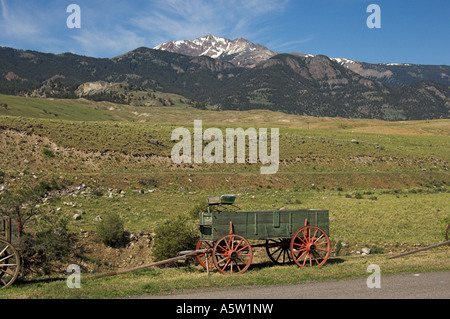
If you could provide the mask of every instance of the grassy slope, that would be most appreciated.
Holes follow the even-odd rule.
[[[137,233],[151,231],[158,221],[185,212],[209,195],[233,192],[238,194],[238,204],[243,209],[314,208],[330,209],[330,231],[333,242],[344,241],[350,244],[347,252],[366,246],[383,253],[411,250],[416,244],[425,245],[442,241],[442,220],[449,215],[448,175],[450,121],[446,120],[405,122],[393,122],[303,117],[265,111],[233,112],[203,111],[182,106],[168,107],[133,107],[102,102],[34,99],[0,96],[0,103],[11,105],[7,111],[0,108],[0,143],[1,171],[5,172],[4,182],[8,187],[53,178],[70,181],[75,186],[86,184],[90,187],[105,190],[103,196],[67,194],[49,204],[54,209],[59,207],[62,214],[73,215],[74,208],[63,203],[72,202],[86,212],[81,221],[71,221],[70,228],[74,232],[95,230],[93,218],[109,210],[119,211],[124,219],[127,230]],[[202,119],[205,127],[214,126],[223,130],[227,127],[280,127],[280,167],[278,175],[261,176],[257,166],[244,164],[234,165],[174,165],[169,158],[172,145],[170,138],[171,130],[180,126],[192,127],[194,119]],[[53,282],[40,289],[33,285],[13,287],[5,297],[55,296],[76,297],[102,297],[108,287],[108,296],[162,291],[175,288],[186,288],[206,285],[220,286],[225,284],[223,276],[215,274],[208,277],[199,269],[177,270],[154,269],[116,279],[101,279],[85,284],[85,290],[69,291],[63,282]],[[276,267],[268,266],[248,272],[239,278],[226,281],[230,285],[247,284],[292,283],[307,279],[342,278],[348,276],[365,276],[367,263],[374,262],[383,265],[385,273],[415,269],[448,269],[448,254],[439,249],[426,255],[426,262],[419,257],[388,262],[379,254],[365,260],[352,255],[337,257],[323,271],[298,269],[294,266]],[[150,178],[156,183],[157,191],[150,193],[147,183]],[[52,150],[56,157],[48,157],[42,152],[46,148]],[[119,196],[118,190],[125,190],[125,196]],[[127,268],[130,263],[115,266]],[[354,138],[360,143],[351,143]],[[107,196],[111,190],[113,198]],[[363,198],[357,199],[358,192]]]

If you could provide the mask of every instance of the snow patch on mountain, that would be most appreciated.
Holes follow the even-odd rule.
[[[212,35],[208,35],[191,40],[186,40],[172,41],[160,44],[153,49],[164,50],[176,53],[192,56],[206,56],[224,61],[230,62],[238,66],[251,67],[278,54],[261,45],[255,44],[242,38],[232,40]]]

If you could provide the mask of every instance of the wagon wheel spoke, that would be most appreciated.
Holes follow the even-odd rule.
[[[322,241],[324,242],[316,243],[315,242],[316,247],[319,246],[323,245],[327,245],[329,243],[326,241]]]
[[[20,270],[20,256],[18,252],[11,244],[4,240],[0,238],[0,283],[1,281],[0,287],[5,288],[11,285],[15,281],[19,274]]]
[[[1,260],[0,258],[0,262],[2,262],[6,260],[15,256],[14,254],[11,254],[7,256],[2,258]]]
[[[245,259],[238,257],[236,260],[236,265],[239,270],[242,271],[243,268],[240,268],[243,266],[244,268],[250,265],[249,263],[250,261],[249,259]]]
[[[320,240],[324,238],[324,237],[323,233],[321,236],[314,240],[313,241],[316,245]]]
[[[250,244],[244,237],[233,234],[228,234],[219,239],[215,244],[212,253],[213,261],[216,267],[220,272],[225,274],[242,273],[246,271],[251,264],[252,256],[252,250]]]
[[[284,251],[282,247],[278,247],[276,250],[271,253],[271,256],[275,256],[276,253],[278,253],[274,259],[277,261],[280,259],[282,253],[283,255],[283,263],[284,261]]]
[[[209,250],[203,253],[197,253],[196,257],[200,265],[206,269],[208,266],[208,269],[212,269],[214,265],[213,261],[212,260],[212,253],[213,245],[212,243],[207,241],[199,240],[196,247],[196,250],[206,249],[210,249]]]
[[[288,263],[292,262],[291,254],[289,249],[290,239],[282,238],[277,239],[272,239],[266,240],[266,244],[265,246],[267,254],[270,260],[277,264],[281,264]]]
[[[243,247],[235,250],[236,252],[240,252],[244,250],[245,249],[248,251],[249,246],[241,246]],[[237,247],[239,247],[238,245]]]
[[[291,239],[290,250],[295,263],[301,267],[317,265],[320,266],[324,264],[328,258],[331,250],[330,242],[327,234],[320,228],[316,226],[308,225],[299,229]]]
[[[319,264],[320,266],[320,262],[322,262],[319,260],[323,260],[323,256],[322,256],[317,252],[315,251],[310,254],[313,256],[314,260],[318,266]]]
[[[301,252],[301,250],[298,257],[294,257],[294,261],[298,264],[306,254],[307,257],[308,253],[309,252],[305,251]],[[307,258],[306,256],[305,261]]]
[[[229,258],[225,258],[224,260],[223,258],[221,262],[225,260],[226,260],[226,262],[224,266],[220,268],[218,269],[224,272],[229,263],[231,262],[231,272],[232,270],[232,264],[231,260]]]

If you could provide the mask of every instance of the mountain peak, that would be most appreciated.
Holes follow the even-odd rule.
[[[253,67],[262,61],[266,60],[277,54],[264,46],[257,44],[255,44],[248,40],[243,38],[239,38],[233,40],[209,34],[198,38],[190,40],[186,40],[172,41],[160,44],[153,49],[155,49],[167,51],[190,56],[206,56],[224,61],[229,62],[237,66],[248,67]]]

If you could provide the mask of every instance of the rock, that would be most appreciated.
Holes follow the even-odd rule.
[[[79,214],[74,214],[73,217],[74,220],[80,220],[81,219],[81,215]]]
[[[359,141],[355,139],[352,139],[351,142],[357,144],[359,144]]]
[[[102,217],[101,216],[98,216],[94,217],[93,221],[96,222],[101,222],[102,221]]]
[[[361,249],[362,253],[365,254],[370,254],[371,252],[370,248],[366,247],[365,247]]]

